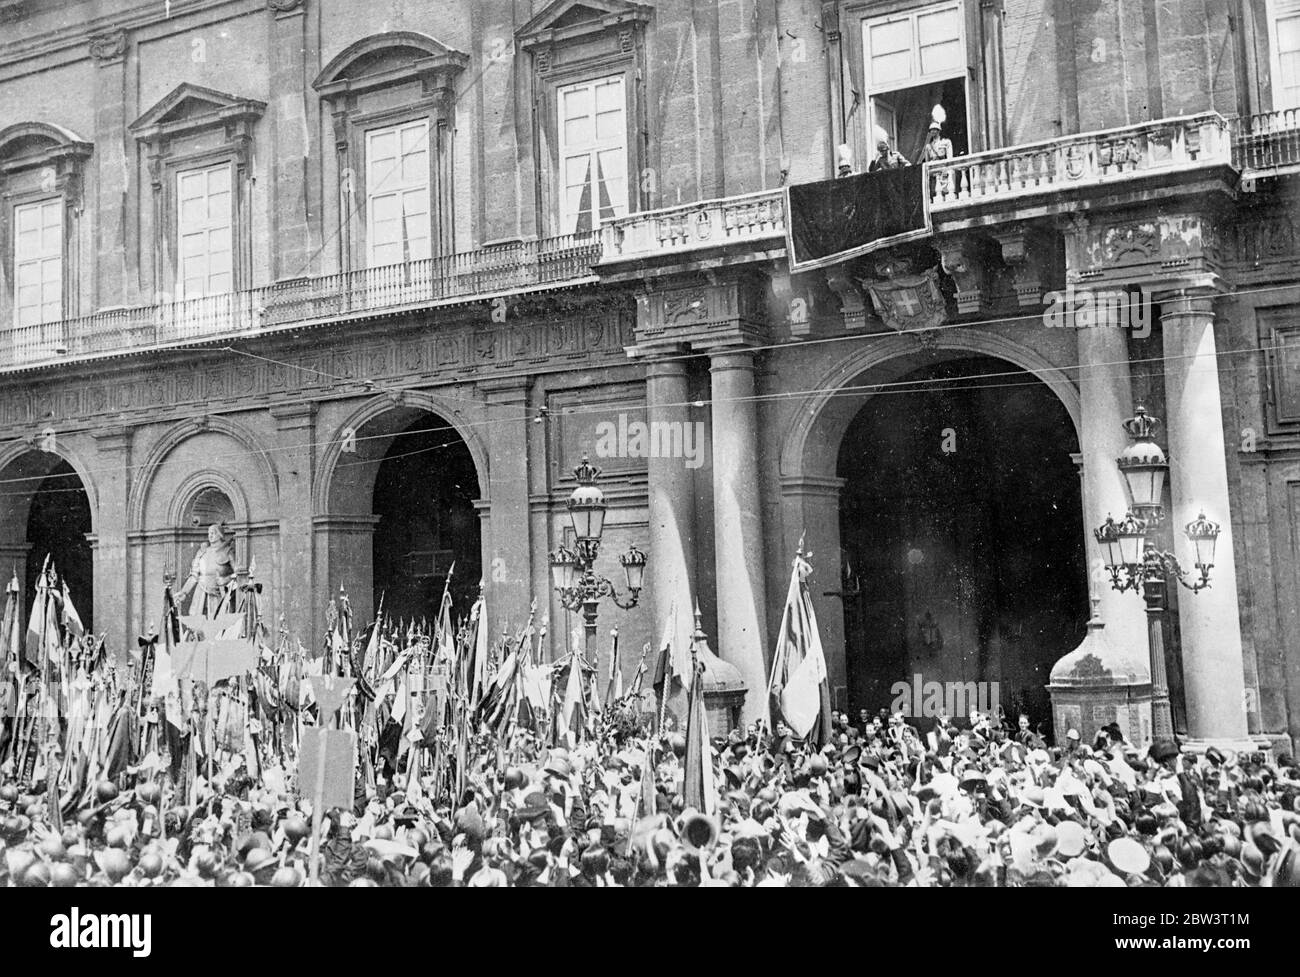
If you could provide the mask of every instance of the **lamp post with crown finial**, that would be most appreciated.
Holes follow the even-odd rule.
[[[582,463],[573,469],[577,484],[567,503],[576,541],[572,550],[560,545],[549,557],[554,589],[564,607],[571,611],[582,610],[585,633],[585,653],[590,660],[594,655],[599,601],[607,596],[621,609],[631,609],[638,604],[648,558],[634,544],[618,558],[624,570],[629,597],[621,599],[612,581],[593,572],[603,532],[607,503],[597,483],[602,472],[584,455]]]
[[[1113,589],[1121,592],[1141,589],[1147,612],[1152,698],[1152,739],[1172,739],[1174,734],[1164,651],[1163,620],[1170,577],[1193,593],[1208,587],[1220,525],[1206,518],[1204,511],[1183,529],[1194,548],[1195,566],[1200,579],[1190,579],[1173,553],[1157,549],[1152,537],[1165,518],[1162,497],[1168,463],[1164,450],[1153,440],[1161,424],[1139,404],[1133,417],[1122,423],[1131,440],[1116,461],[1130,498],[1130,510],[1118,524],[1110,517],[1093,533],[1103,552]]]

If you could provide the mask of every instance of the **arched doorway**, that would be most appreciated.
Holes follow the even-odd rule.
[[[948,353],[949,358],[905,372],[871,395],[848,424],[839,449],[837,474],[845,480],[840,503],[842,548],[860,580],[860,592],[845,604],[846,666],[850,709],[902,708],[917,719],[931,719],[937,705],[962,717],[973,707],[1028,711],[1034,724],[1051,730],[1047,684],[1053,663],[1080,643],[1088,613],[1080,482],[1071,454],[1078,450],[1076,432],[1066,409],[1049,386],[1009,362],[991,357]],[[943,695],[926,697],[938,686]]]
[[[6,582],[16,572],[23,590],[21,613],[26,616],[34,599],[36,583],[47,555],[67,585],[76,609],[87,629],[93,628],[94,586],[93,549],[87,537],[92,531],[92,505],[84,484],[71,464],[57,454],[30,450],[18,456],[0,470],[0,527],[0,574]]]
[[[382,594],[384,610],[394,619],[435,619],[450,567],[455,564],[450,593],[458,613],[465,613],[477,593],[481,570],[481,523],[473,502],[479,498],[478,476],[469,449],[453,428],[437,415],[423,412],[393,436],[375,475],[372,510],[378,518],[372,542],[374,605],[377,609]]]

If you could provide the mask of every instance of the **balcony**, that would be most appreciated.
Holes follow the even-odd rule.
[[[784,190],[774,189],[738,196],[694,203],[634,214],[605,223],[602,228],[602,265],[651,259],[687,257],[709,249],[757,247],[763,249],[778,247],[783,249],[786,230]]]
[[[1300,171],[1300,109],[1292,108],[1242,117],[1235,122],[1234,156],[1241,171],[1243,189],[1254,190],[1255,181],[1262,177],[1273,177]]]
[[[931,165],[929,210],[937,221],[967,208],[995,205],[1028,203],[1035,198],[1059,198],[1079,189],[1094,194],[1097,189],[1133,185],[1145,178],[1176,177],[1233,165],[1233,147],[1229,122],[1215,112],[1200,115],[1161,120],[1097,132],[1068,136],[1043,142],[988,151]]]
[[[78,358],[145,350],[215,339],[253,336],[283,328],[449,304],[558,284],[594,280],[592,268],[600,259],[601,243],[595,235],[571,235],[543,240],[516,242],[404,264],[293,280],[243,291],[149,306],[108,310],[73,319],[12,328],[0,334],[0,369],[35,366]]]

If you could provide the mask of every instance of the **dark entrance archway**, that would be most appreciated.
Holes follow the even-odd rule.
[[[846,660],[850,709],[902,708],[917,719],[931,719],[934,704],[964,716],[972,707],[999,704],[1009,714],[1023,708],[1035,723],[1051,730],[1047,684],[1053,663],[1080,642],[1089,610],[1079,476],[1070,454],[1079,450],[1071,417],[1051,389],[1031,374],[1001,359],[972,355],[917,369],[872,395],[848,426],[839,451],[838,474],[846,480],[841,497],[841,543],[860,580],[860,593],[845,606]],[[942,683],[944,696],[926,703],[927,683]]]
[[[17,574],[22,591],[21,613],[25,619],[34,598],[37,579],[47,556],[51,558],[60,576],[66,581],[76,609],[87,629],[93,628],[94,588],[93,548],[86,536],[93,532],[91,500],[79,475],[70,463],[56,453],[32,450],[17,455],[0,469],[0,560],[0,577],[7,583],[12,574]]]
[[[379,465],[374,484],[373,512],[379,519],[373,535],[373,586],[376,609],[382,594],[384,610],[394,619],[434,621],[450,567],[456,563],[450,591],[458,614],[465,613],[477,594],[481,571],[481,521],[473,503],[481,496],[476,469],[468,446],[448,423],[436,414],[421,412],[403,429],[395,433]]]

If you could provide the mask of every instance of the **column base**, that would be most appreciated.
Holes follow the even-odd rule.
[[[1102,622],[1094,620],[1080,646],[1059,660],[1053,668],[1047,688],[1052,702],[1054,735],[1058,743],[1064,743],[1068,729],[1077,729],[1083,743],[1090,744],[1102,727],[1115,722],[1129,742],[1143,749],[1151,742],[1151,688],[1147,663],[1125,648],[1117,647],[1109,639]]]

